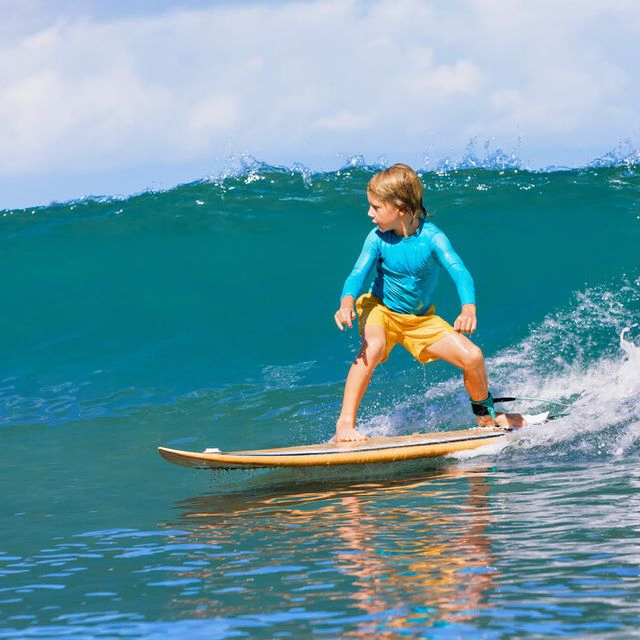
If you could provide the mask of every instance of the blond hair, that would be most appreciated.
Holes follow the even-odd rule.
[[[405,164],[397,163],[373,176],[368,183],[367,190],[373,196],[413,215],[424,217],[428,215],[423,205],[423,186],[419,177],[413,169]]]

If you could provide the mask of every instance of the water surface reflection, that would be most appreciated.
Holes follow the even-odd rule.
[[[420,479],[366,482],[354,484],[300,485],[287,489],[205,495],[179,503],[180,521],[169,526],[189,531],[190,542],[216,547],[216,565],[186,566],[180,579],[197,581],[201,588],[189,607],[184,598],[174,602],[184,616],[256,615],[280,612],[286,627],[287,615],[311,611],[320,614],[312,624],[327,631],[359,636],[375,632],[381,637],[400,629],[430,628],[435,623],[463,623],[488,604],[487,592],[497,579],[487,528],[492,524],[486,468],[448,468],[432,470]]]

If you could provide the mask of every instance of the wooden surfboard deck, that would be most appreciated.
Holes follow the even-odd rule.
[[[371,438],[365,441],[349,443],[332,443],[271,449],[225,452],[215,449],[207,449],[203,452],[184,451],[163,447],[157,448],[160,455],[168,461],[183,466],[200,469],[248,469],[276,467],[303,467],[341,465],[358,465],[443,456],[459,451],[474,449],[505,437],[510,431],[498,428],[476,428],[472,429],[411,435],[404,436]]]

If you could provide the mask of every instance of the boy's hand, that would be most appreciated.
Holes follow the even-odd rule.
[[[462,306],[461,312],[455,321],[454,328],[458,333],[467,333],[471,334],[475,332],[477,326],[476,313],[476,304],[466,304]]]
[[[353,325],[352,322],[356,315],[353,307],[346,306],[341,308],[334,314],[334,319],[338,327],[341,331],[345,330],[343,325],[347,325],[351,329]]]

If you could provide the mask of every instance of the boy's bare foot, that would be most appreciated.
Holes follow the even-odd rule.
[[[476,420],[478,427],[485,427],[496,426],[504,428],[515,428],[527,426],[526,420],[523,415],[515,413],[506,414],[504,413],[498,413],[495,420],[489,416],[477,416]]]
[[[365,435],[353,428],[349,428],[351,429],[337,430],[333,440],[336,442],[344,442],[363,441],[367,439]]]
[[[334,442],[344,442],[361,441],[367,439],[365,435],[356,430],[354,426],[350,423],[342,424],[339,420],[336,426],[336,433],[334,437]]]

